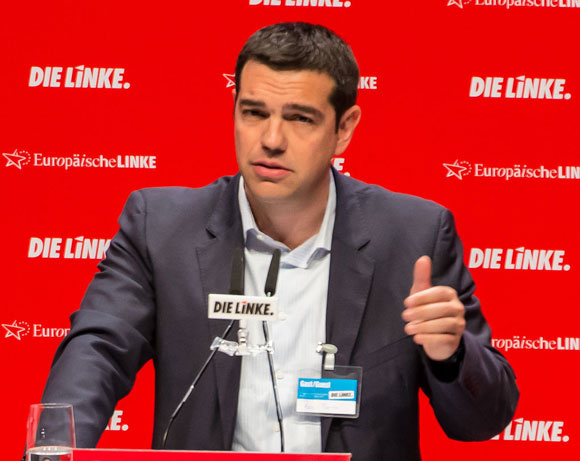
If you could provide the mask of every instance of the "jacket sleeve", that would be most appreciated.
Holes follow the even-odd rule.
[[[137,191],[131,194],[119,219],[120,229],[112,240],[105,259],[99,264],[99,270],[87,290],[79,310],[71,314],[71,330],[57,350],[42,399],[43,402],[60,402],[73,404],[78,448],[94,447],[102,434],[118,400],[127,395],[133,385],[137,372],[153,355],[152,341],[154,336],[155,302],[152,280],[152,270],[147,251],[147,214],[146,205],[142,192]]]
[[[466,328],[462,337],[463,350],[454,376],[450,379],[441,380],[432,363],[423,352],[425,375],[423,388],[430,399],[430,403],[440,424],[445,432],[450,438],[466,441],[486,440],[498,434],[507,426],[514,414],[520,394],[515,381],[515,374],[507,361],[491,344],[491,331],[481,311],[479,301],[474,295],[475,285],[463,261],[463,247],[455,229],[453,217],[448,210],[442,210],[436,244],[432,254],[433,266],[432,278],[433,285],[446,285],[455,288],[461,301],[465,307]]]

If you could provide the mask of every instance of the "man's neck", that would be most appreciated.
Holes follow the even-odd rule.
[[[283,203],[262,203],[255,200],[247,193],[247,196],[256,224],[261,232],[293,249],[297,247],[319,232],[324,218],[328,200],[328,186],[322,190],[318,197],[311,197],[300,203],[293,202]]]

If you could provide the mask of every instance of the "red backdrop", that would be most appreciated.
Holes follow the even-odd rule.
[[[129,192],[141,187],[173,185],[199,186],[237,170],[233,151],[231,79],[236,56],[246,37],[261,26],[285,19],[325,23],[352,45],[362,73],[359,101],[364,116],[349,150],[335,161],[338,168],[356,178],[437,201],[454,211],[485,313],[493,329],[495,343],[514,365],[522,396],[514,421],[497,439],[479,444],[448,441],[437,425],[426,401],[422,402],[422,449],[425,460],[439,460],[444,452],[450,459],[578,459],[580,431],[575,367],[580,353],[580,318],[575,294],[580,264],[578,187],[580,178],[579,127],[580,71],[577,52],[580,0],[437,0],[426,2],[366,0],[255,0],[147,2],[45,2],[24,0],[0,6],[0,182],[3,220],[0,329],[3,411],[1,431],[9,460],[21,455],[28,404],[39,401],[53,354],[68,325],[68,315],[77,308],[108,241],[116,232],[116,219]],[[120,403],[100,446],[144,448],[150,444],[152,413],[152,369],[144,368],[132,393]]]

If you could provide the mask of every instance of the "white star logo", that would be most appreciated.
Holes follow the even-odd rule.
[[[447,163],[443,163],[443,165],[447,171],[446,178],[453,176],[457,177],[458,179],[462,180],[464,175],[466,176],[471,173],[471,166],[468,162],[456,160],[455,162],[451,164]]]
[[[455,5],[462,9],[463,9],[463,0],[448,0],[447,6],[450,6]]]
[[[13,337],[20,341],[22,336],[26,336],[30,329],[29,325],[25,322],[17,322],[16,320],[11,324],[2,324],[2,326],[6,331],[5,338]]]
[[[228,74],[224,73],[223,76],[227,81],[226,88],[235,87],[235,74]]]
[[[12,153],[1,153],[7,159],[6,167],[13,166],[19,169],[22,169],[22,166],[27,165],[30,161],[30,154],[25,151],[18,151],[17,149]]]

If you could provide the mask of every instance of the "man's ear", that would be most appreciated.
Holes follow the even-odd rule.
[[[232,90],[232,94],[234,102],[235,104],[236,98],[236,90],[234,87]]]
[[[347,148],[353,136],[355,129],[360,121],[361,115],[361,108],[357,105],[353,105],[343,114],[338,126],[338,139],[336,149],[334,155],[341,155]]]

